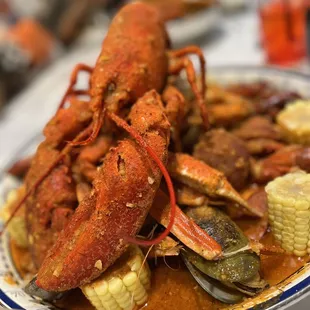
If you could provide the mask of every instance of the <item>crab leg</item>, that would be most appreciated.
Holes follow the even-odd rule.
[[[168,166],[168,170],[173,178],[209,196],[216,198],[224,198],[234,202],[245,208],[253,214],[261,217],[262,215],[256,210],[252,210],[247,203],[230,184],[227,180],[224,174],[212,168],[203,162],[194,158],[189,155],[180,153],[172,154],[169,155]]]
[[[183,213],[180,208],[177,207],[175,220],[171,232],[173,234],[182,242],[188,247],[203,257],[209,260],[220,258],[222,254],[221,246],[192,220]],[[150,210],[150,214],[161,224],[166,227],[169,221],[169,212],[170,210],[168,197],[160,190],[159,190],[156,196],[152,207]]]

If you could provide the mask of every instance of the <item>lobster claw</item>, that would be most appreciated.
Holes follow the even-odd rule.
[[[66,295],[67,292],[57,292],[47,291],[38,287],[36,283],[37,277],[36,275],[26,286],[24,289],[24,291],[28,294],[33,296],[38,297],[45,301],[52,301],[60,299],[65,295]]]

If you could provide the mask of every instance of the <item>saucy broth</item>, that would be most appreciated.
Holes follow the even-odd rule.
[[[205,292],[192,277],[183,264],[180,258],[174,257],[175,258],[157,259],[157,263],[151,261],[150,266],[152,270],[152,290],[147,305],[142,309],[149,310],[167,309],[190,310],[213,310],[225,308],[225,304],[218,301]],[[309,260],[309,257],[301,258],[295,256],[283,254],[278,254],[274,255],[261,255],[261,272],[265,280],[272,286],[281,282],[300,268]],[[66,297],[56,303],[57,307],[68,310],[90,310],[94,309],[87,300],[79,289],[71,291]],[[27,266],[31,265],[31,256],[27,250],[18,248],[14,242],[11,242],[11,253],[17,269],[24,278],[27,274]],[[268,245],[276,243],[270,231],[262,238],[262,243]],[[244,230],[249,225],[249,221],[238,221],[238,225]]]

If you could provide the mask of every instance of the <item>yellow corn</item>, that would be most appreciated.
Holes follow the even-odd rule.
[[[8,233],[9,232],[10,236],[15,242],[19,246],[25,248],[28,246],[27,234],[25,216],[25,206],[22,206],[20,210],[19,210],[11,221],[7,228]],[[4,222],[8,220],[18,201],[19,197],[21,197],[24,193],[24,187],[19,187],[21,188],[12,190],[8,194],[7,199],[4,205],[0,209],[0,217]]]
[[[265,189],[267,193],[268,203],[268,210],[269,220],[274,236],[280,243],[283,249],[298,256],[303,256],[310,253],[310,175],[302,171],[296,171],[277,178],[269,183]]]
[[[297,100],[292,103],[287,105],[277,116],[277,122],[282,130],[284,134],[284,136],[289,142],[294,143],[305,145],[310,145],[310,101],[302,100]]]
[[[110,268],[94,281],[81,287],[84,294],[94,307],[98,310],[119,310],[123,309],[128,310],[134,309],[134,307],[143,305],[146,303],[148,296],[148,291],[150,288],[150,271],[146,262],[142,265],[144,258],[143,254],[139,247],[135,246],[130,246],[127,252]]]

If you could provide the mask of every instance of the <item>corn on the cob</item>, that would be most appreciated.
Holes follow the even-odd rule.
[[[266,186],[266,190],[268,199],[268,206],[269,220],[275,238],[280,242],[283,249],[298,256],[303,256],[310,253],[310,185],[310,175],[302,171],[297,171],[275,179]]]
[[[130,310],[137,306],[145,305],[148,297],[148,291],[150,288],[150,271],[146,262],[142,266],[144,255],[138,246],[130,246],[128,250],[109,270],[105,272],[97,279],[91,283],[85,285],[81,288],[84,294],[87,298],[97,310],[122,310],[120,309]]]
[[[25,248],[28,246],[27,233],[26,227],[25,214],[24,215],[25,210],[24,205],[17,213],[12,220],[8,226],[7,229],[11,237],[15,242],[18,246]],[[19,187],[21,188],[12,190],[8,194],[7,199],[5,203],[1,208],[0,217],[4,222],[8,220],[15,206],[18,201],[19,197],[22,197],[24,193],[24,187]]]
[[[286,108],[279,113],[277,117],[277,122],[281,128],[284,134],[284,138],[289,142],[294,143],[305,145],[310,145],[310,101],[298,100],[286,106]]]

